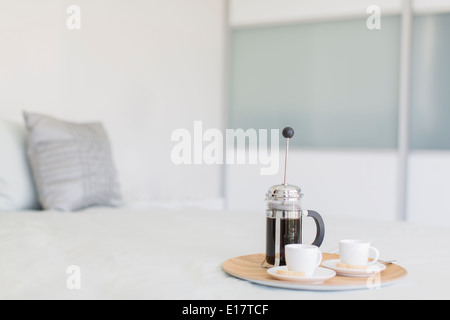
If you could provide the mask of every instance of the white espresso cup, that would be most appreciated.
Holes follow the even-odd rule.
[[[312,245],[300,244],[290,244],[285,246],[285,255],[287,267],[288,271],[303,272],[306,277],[312,276],[316,268],[321,264],[322,258],[322,254],[317,246]]]
[[[379,251],[375,248],[370,246],[369,242],[361,240],[341,240],[339,243],[339,248],[340,262],[344,264],[356,265],[360,266],[364,266],[376,263],[379,258]],[[376,255],[371,262],[368,262],[370,250]]]

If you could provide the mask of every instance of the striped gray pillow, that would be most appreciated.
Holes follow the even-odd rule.
[[[45,210],[76,211],[95,206],[118,206],[122,204],[122,198],[120,192],[120,188],[108,137],[101,123],[93,123],[79,124],[58,120],[51,117],[38,114],[23,112],[28,131],[28,155],[41,205]]]

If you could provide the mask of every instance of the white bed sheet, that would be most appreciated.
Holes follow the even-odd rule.
[[[77,213],[41,212],[13,212],[0,214],[0,299],[450,299],[450,229],[397,222],[386,222],[350,219],[324,218],[327,229],[322,251],[326,252],[337,247],[338,240],[344,238],[367,238],[380,250],[382,259],[397,258],[397,263],[408,270],[408,277],[395,284],[380,289],[336,292],[299,291],[266,287],[238,279],[225,274],[221,268],[222,263],[230,258],[246,254],[261,253],[265,251],[265,220],[263,211],[259,214],[244,212],[212,211],[192,208],[173,210],[156,208],[140,209],[112,209],[99,208]],[[81,290],[69,290],[66,284],[68,277],[67,268],[72,265],[80,267]],[[306,223],[306,239],[313,237],[313,224]]]

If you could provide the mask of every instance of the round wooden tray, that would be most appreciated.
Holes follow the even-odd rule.
[[[319,284],[304,284],[281,280],[276,279],[267,273],[267,269],[260,266],[265,258],[265,254],[254,254],[244,256],[236,257],[226,261],[222,266],[223,270],[232,276],[255,283],[263,285],[291,289],[303,290],[326,291],[354,290],[361,289],[372,289],[395,283],[407,275],[407,271],[403,268],[395,264],[388,264],[386,269],[380,273],[366,277],[352,277],[336,275],[336,276]],[[323,253],[323,261],[333,259],[337,259],[340,257],[336,254],[331,254]]]

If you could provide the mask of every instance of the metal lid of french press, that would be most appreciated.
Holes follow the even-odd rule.
[[[285,200],[299,200],[302,196],[301,190],[299,187],[292,185],[288,185],[286,181],[287,173],[287,167],[289,148],[289,143],[290,139],[294,136],[294,130],[289,127],[285,127],[282,132],[283,137],[286,138],[286,149],[285,158],[284,179],[284,183],[279,185],[275,185],[270,188],[269,189],[266,195],[266,200],[284,199]]]
[[[279,184],[281,185],[277,185],[270,187],[266,195],[266,200],[275,199],[283,199],[287,200],[291,199],[296,200],[301,198],[303,194],[301,193],[301,189],[298,187],[293,185],[289,185]]]

